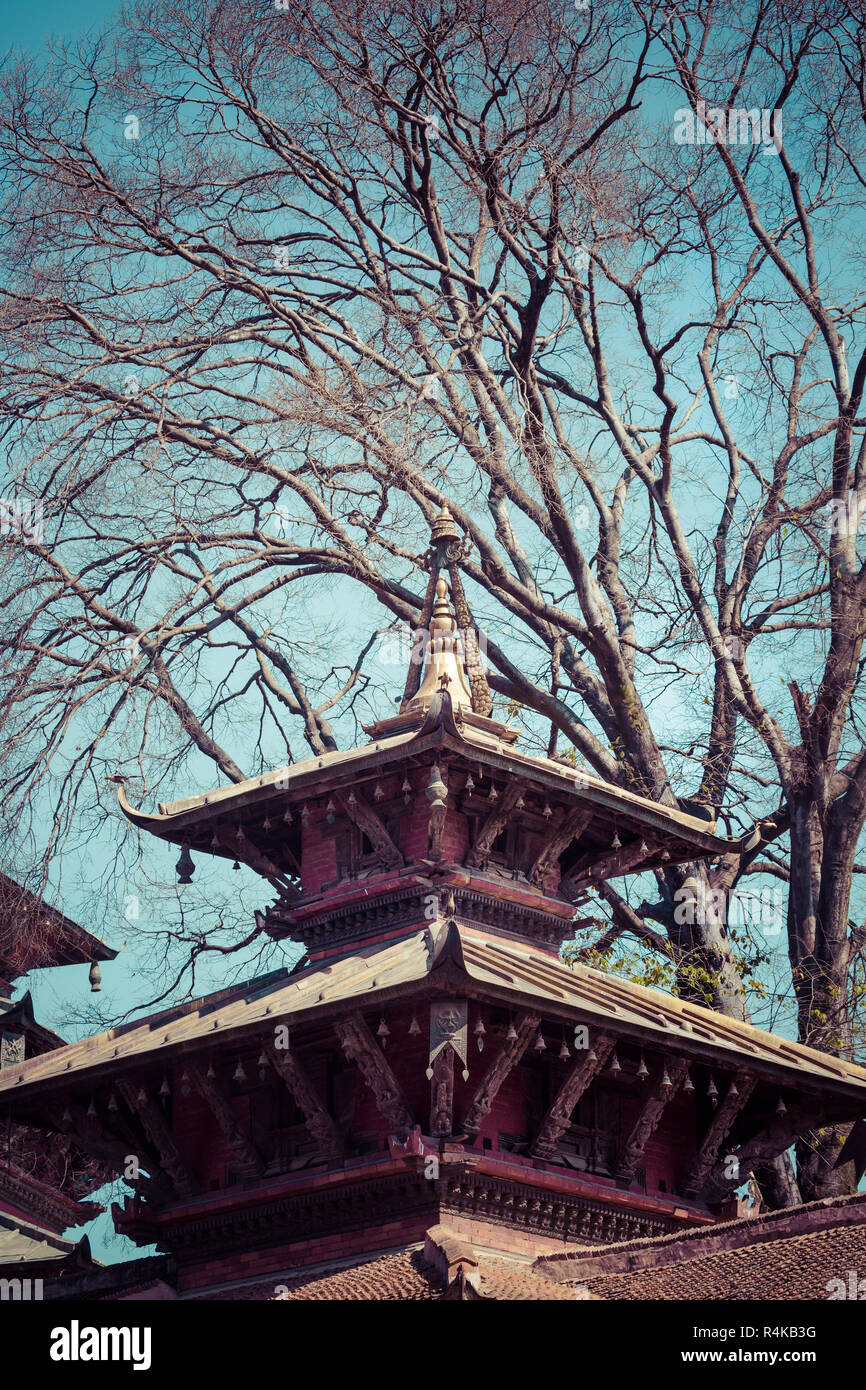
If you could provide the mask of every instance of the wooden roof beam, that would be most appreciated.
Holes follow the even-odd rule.
[[[215,1080],[207,1076],[200,1067],[190,1064],[188,1070],[192,1080],[207,1103],[233,1153],[242,1167],[262,1176],[265,1166],[263,1158],[242,1125],[230,1101]]]
[[[559,890],[561,894],[566,896],[589,878],[598,879],[614,878],[629,871],[637,864],[650,857],[659,846],[659,842],[653,841],[648,842],[642,839],[637,843],[600,855],[595,850],[585,854],[569,869],[568,873],[561,881]]]
[[[167,1198],[172,1190],[168,1175],[161,1170],[157,1156],[138,1140],[124,1140],[108,1132],[96,1118],[88,1116],[85,1111],[67,1100],[63,1110],[45,1106],[43,1111],[57,1132],[68,1135],[83,1154],[90,1155],[107,1163],[120,1175],[125,1173],[132,1143],[134,1145],[133,1156],[139,1160],[140,1166],[148,1169],[149,1177],[124,1178],[137,1192],[148,1196],[157,1201]],[[69,1119],[62,1118],[67,1111]]]
[[[491,851],[493,844],[506,825],[523,789],[519,782],[513,780],[502,795],[495,801],[478,831],[474,842],[467,855],[467,865],[471,867],[481,867]]]
[[[717,1162],[720,1148],[730,1133],[737,1116],[747,1103],[758,1080],[744,1071],[738,1071],[727,1093],[718,1106],[682,1185],[683,1195],[696,1200],[703,1191]]]
[[[529,878],[532,883],[540,885],[548,874],[558,866],[559,858],[572,842],[581,836],[592,820],[592,811],[582,807],[569,810],[560,818],[560,822],[542,849],[529,871]]]
[[[201,1190],[201,1186],[183,1158],[175,1142],[169,1125],[159,1106],[146,1093],[142,1086],[137,1092],[132,1082],[120,1080],[117,1084],[117,1088],[128,1107],[139,1119],[145,1132],[159,1155],[161,1166],[170,1178],[178,1196],[187,1197]]]
[[[336,797],[338,803],[352,822],[368,837],[377,857],[386,868],[401,868],[404,864],[404,857],[390,835],[379,815],[363,798],[353,792],[348,796],[340,795]]]

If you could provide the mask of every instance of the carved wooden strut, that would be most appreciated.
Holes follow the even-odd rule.
[[[344,1149],[338,1129],[312,1082],[295,1053],[288,1049],[276,1049],[267,1054],[275,1070],[304,1114],[306,1127],[316,1142],[320,1153],[328,1159],[340,1157]]]
[[[404,1138],[415,1122],[399,1083],[385,1057],[360,1013],[355,1013],[350,1018],[336,1022],[335,1030],[348,1057],[356,1061],[366,1081],[373,1093],[380,1113],[389,1121],[398,1137]]]
[[[576,1060],[563,1082],[540,1127],[538,1135],[530,1149],[532,1156],[540,1158],[552,1158],[556,1153],[558,1140],[568,1126],[574,1108],[596,1075],[603,1069],[615,1043],[614,1036],[602,1033],[596,1036],[586,1054]]]
[[[624,1145],[616,1167],[616,1177],[619,1183],[628,1184],[633,1180],[636,1171],[643,1159],[648,1141],[658,1125],[666,1106],[676,1095],[686,1075],[687,1065],[683,1058],[670,1061],[663,1061],[661,1075],[647,1093],[640,1112]],[[666,1078],[669,1084],[663,1084]]]
[[[535,1014],[524,1014],[516,1028],[516,1038],[505,1041],[477,1087],[461,1127],[468,1138],[475,1139],[502,1085],[521,1058],[539,1026],[540,1018]]]

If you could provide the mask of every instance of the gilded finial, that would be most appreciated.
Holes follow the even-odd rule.
[[[431,544],[436,545],[443,542],[457,541],[459,537],[459,531],[447,505],[443,504],[439,514],[436,518],[431,529]]]

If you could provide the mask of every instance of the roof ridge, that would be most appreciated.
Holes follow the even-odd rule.
[[[866,1225],[866,1191],[839,1198],[825,1198],[793,1207],[766,1212],[754,1217],[732,1219],[709,1227],[704,1226],[647,1238],[599,1247],[586,1247],[540,1255],[533,1265],[549,1271],[548,1276],[560,1282],[669,1266],[751,1245],[794,1236],[807,1236],[839,1224]],[[856,1213],[848,1220],[840,1221],[832,1218],[852,1211]]]

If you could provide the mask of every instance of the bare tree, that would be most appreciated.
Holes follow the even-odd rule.
[[[736,845],[722,861],[660,871],[653,902],[598,884],[602,929],[584,948],[605,959],[631,941],[658,958],[670,986],[741,1018],[767,953],[729,928],[729,897],[754,873],[789,881],[788,938],[800,1040],[849,1056],[857,1043],[852,983],[865,937],[849,920],[866,770],[857,706],[866,579],[856,551],[863,486],[862,248],[839,221],[857,216],[863,195],[864,24],[853,9],[615,4],[596,10],[522,0],[269,7],[183,1],[137,9],[115,35],[57,56],[49,68],[9,67],[2,115],[4,432],[15,496],[43,499],[44,535],[8,528],[0,665],[7,748],[3,798],[8,815],[50,793],[56,812],[46,854],[99,803],[106,772],[138,772],[150,794],[212,764],[229,781],[293,756],[287,714],[319,753],[385,695],[374,668],[377,617],[418,622],[426,528],[446,500],[464,536],[460,567],[488,644],[493,693],[522,714],[538,748],[582,761],[608,780],[723,823]],[[838,1135],[826,1133],[799,1155],[803,1195],[830,1190]]]

